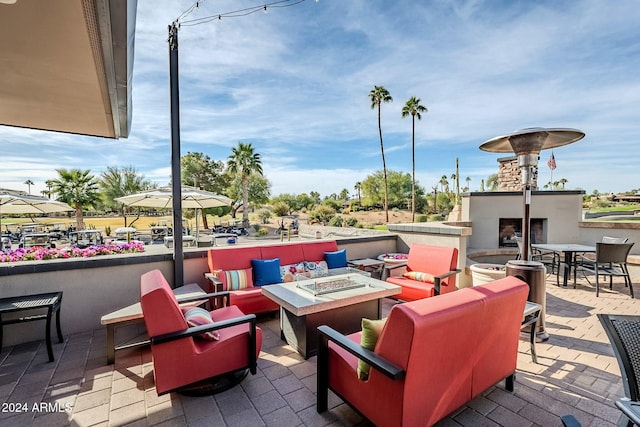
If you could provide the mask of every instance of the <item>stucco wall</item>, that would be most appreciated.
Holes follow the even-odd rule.
[[[500,218],[523,218],[523,196],[521,192],[484,192],[482,193],[464,193],[462,199],[462,220],[471,222],[473,233],[469,240],[469,248],[478,249],[490,249],[499,247],[499,240],[498,231]],[[533,191],[530,207],[530,218],[547,218],[545,233],[546,243],[575,242],[580,238],[578,223],[581,217],[583,191]]]

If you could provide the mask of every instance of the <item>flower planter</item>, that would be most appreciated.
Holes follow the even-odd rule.
[[[506,276],[506,266],[502,264],[478,263],[470,265],[470,269],[472,274],[472,285],[475,286],[479,285],[503,278]]]

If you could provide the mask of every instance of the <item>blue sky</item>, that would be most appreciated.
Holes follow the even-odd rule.
[[[181,125],[182,153],[202,152],[217,160],[225,160],[238,142],[251,142],[262,156],[264,172],[272,185],[272,194],[318,191],[324,196],[345,188],[354,194],[354,184],[382,167],[375,109],[371,111],[368,95],[374,85],[386,86],[395,101],[382,107],[382,127],[388,169],[411,172],[411,118],[401,119],[401,108],[411,96],[419,97],[428,110],[416,124],[416,173],[419,183],[429,191],[444,175],[451,176],[459,157],[462,184],[469,176],[471,191],[479,190],[481,180],[498,171],[497,159],[505,155],[482,152],[478,147],[490,138],[528,127],[574,127],[587,133],[582,141],[554,150],[557,166],[552,179],[567,178],[566,188],[615,193],[640,187],[640,9],[635,1],[456,1],[309,0],[292,7],[274,8],[240,18],[226,18],[195,26],[182,25],[179,34]],[[167,25],[192,5],[193,1],[138,1],[133,88],[133,117],[130,138],[115,140],[0,127],[0,135],[4,141],[0,167],[0,187],[26,190],[25,179],[36,181],[32,194],[44,189],[44,180],[57,177],[55,168],[88,168],[97,176],[109,166],[133,166],[147,178],[165,186],[170,180],[170,136]],[[182,22],[258,5],[255,1],[206,0]],[[551,178],[546,163],[551,151],[541,152],[539,183],[545,184]]]

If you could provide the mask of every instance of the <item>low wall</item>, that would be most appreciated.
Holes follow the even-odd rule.
[[[100,320],[103,315],[139,301],[139,279],[142,274],[153,269],[160,269],[169,282],[173,283],[173,254],[167,249],[165,253],[157,254],[148,253],[102,256],[85,259],[30,261],[11,264],[0,264],[0,297],[5,297],[59,291],[63,291],[63,302],[61,308],[61,327],[64,335],[101,328]],[[388,232],[383,235],[365,236],[336,239],[339,248],[346,250],[349,259],[375,257],[382,253],[396,251],[396,236]],[[208,284],[203,275],[208,270],[207,259],[207,250],[203,248],[184,248],[184,283],[199,283],[203,289],[208,290]],[[44,339],[45,321],[38,321],[4,326],[3,346]],[[254,244],[281,244],[276,239]]]

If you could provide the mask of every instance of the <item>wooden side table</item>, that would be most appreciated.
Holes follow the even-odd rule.
[[[53,292],[51,293],[46,293],[3,298],[0,299],[0,349],[2,345],[3,333],[4,325],[13,324],[46,319],[46,340],[47,350],[50,362],[54,361],[54,358],[51,341],[51,319],[54,313],[56,314],[56,325],[59,342],[63,342],[60,320],[60,311],[63,292]],[[46,308],[46,313],[26,315],[22,317],[6,319],[2,318],[3,314],[35,310],[41,310]]]

